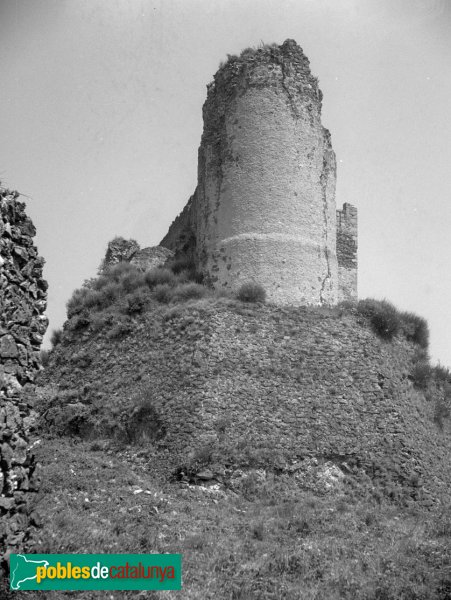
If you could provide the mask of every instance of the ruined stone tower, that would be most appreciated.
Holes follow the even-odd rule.
[[[232,57],[219,69],[210,85],[203,109],[204,128],[198,158],[198,186],[187,206],[171,226],[161,244],[177,253],[192,252],[198,269],[210,284],[234,290],[247,280],[262,284],[270,301],[280,304],[335,304],[338,300],[356,298],[356,260],[357,236],[355,207],[339,211],[339,243],[345,244],[346,250],[337,249],[337,214],[335,203],[336,162],[328,131],[321,124],[321,92],[301,48],[292,40],[286,40],[283,45],[244,51],[240,57]]]

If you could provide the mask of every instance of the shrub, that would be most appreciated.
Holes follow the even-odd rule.
[[[184,283],[180,284],[174,288],[172,292],[172,296],[174,301],[186,301],[192,299],[200,299],[204,297],[208,294],[208,290],[203,286],[193,282],[188,283]]]
[[[264,289],[261,285],[254,282],[248,282],[243,284],[242,284],[237,293],[237,297],[240,301],[245,302],[251,302],[255,303],[259,302],[264,303],[266,298],[266,293]]]
[[[91,327],[94,332],[96,332],[102,329],[108,322],[112,316],[107,316],[101,313],[96,313],[98,314],[94,314],[91,318]]]
[[[50,351],[48,350],[42,349],[40,352],[40,358],[42,366],[45,367],[49,364],[50,358]]]
[[[186,281],[193,281],[200,284],[203,280],[203,276],[201,273],[197,272],[195,262],[193,257],[188,255],[180,255],[167,261],[165,266],[171,270],[176,275],[179,282]]]
[[[52,348],[56,347],[57,345],[61,343],[63,335],[63,330],[61,329],[55,329],[57,330],[53,330],[50,339],[51,345],[52,343]]]
[[[357,302],[352,300],[342,300],[337,304],[336,308],[341,311],[346,312],[354,310],[357,306]]]
[[[401,315],[401,324],[403,332],[407,339],[417,344],[424,349],[427,349],[429,345],[429,330],[427,322],[425,319],[413,313],[407,312],[403,312]]]
[[[106,309],[131,293],[146,285],[145,277],[143,273],[133,265],[126,262],[121,262],[109,268],[96,279],[89,280],[86,285],[79,289],[75,290],[67,305],[67,315],[69,319],[85,311],[89,314],[96,311],[100,311]]]
[[[143,289],[144,288],[140,288],[131,294],[127,299],[127,311],[129,315],[139,313],[143,311],[149,300],[149,292]]]
[[[131,332],[132,328],[131,323],[128,321],[120,320],[108,331],[107,336],[110,339],[119,339],[127,335]]]
[[[69,319],[83,310],[84,306],[84,299],[91,289],[87,288],[79,288],[81,289],[76,289],[73,293],[66,306],[67,310],[67,315],[68,319]]]
[[[434,421],[441,431],[443,430],[444,424],[444,420],[449,418],[451,414],[449,403],[449,395],[448,398],[445,394],[445,398],[437,398],[434,409],[434,418],[433,416]]]
[[[138,393],[133,400],[134,406],[131,412],[127,411],[124,415],[126,421],[124,427],[129,443],[151,442],[161,439],[165,434],[165,429],[153,401],[153,390],[149,388],[143,388]]]
[[[82,349],[77,353],[73,354],[70,358],[70,362],[75,366],[83,369],[87,368],[92,362],[92,357],[87,350]]]
[[[118,282],[110,281],[102,287],[101,292],[101,299],[99,303],[101,307],[106,307],[112,304],[121,296],[122,292],[120,284]]]
[[[182,272],[182,271],[195,272],[195,265],[193,256],[183,255],[179,255],[173,258],[172,258],[167,261],[166,265],[174,274],[178,274]]]
[[[357,307],[358,312],[369,319],[373,329],[377,335],[383,339],[390,340],[398,333],[401,322],[401,318],[399,313],[395,307],[389,302],[385,300],[381,301],[370,299],[366,299],[358,302]]]
[[[125,293],[129,293],[134,291],[143,286],[144,282],[145,284],[144,275],[139,270],[135,269],[126,273],[124,273],[120,280],[121,286]]]
[[[67,324],[67,329],[71,331],[78,331],[85,328],[90,325],[90,317],[88,313],[85,308],[82,312],[72,317]]]
[[[420,389],[425,390],[427,387],[431,377],[431,368],[428,362],[424,361],[420,361],[415,364],[412,371],[411,376],[413,382],[415,386]]]
[[[175,284],[176,280],[174,273],[168,269],[164,268],[158,268],[149,270],[145,273],[144,278],[146,285],[150,288],[155,288],[159,285],[165,285],[172,286]]]
[[[442,383],[450,383],[451,385],[451,373],[449,369],[439,364],[435,366],[432,370],[433,375],[435,380]]]
[[[114,281],[118,282],[131,272],[137,272],[139,271],[136,266],[124,261],[122,261],[110,267],[105,271],[104,275],[99,278],[101,281],[105,276],[105,281]]]
[[[102,307],[102,295],[100,291],[94,290],[88,290],[84,295],[83,300],[82,300],[84,308],[91,309],[98,309]]]
[[[163,304],[168,304],[172,297],[172,288],[169,284],[165,283],[164,284],[160,284],[155,287],[153,291],[153,295],[155,299],[159,302]]]

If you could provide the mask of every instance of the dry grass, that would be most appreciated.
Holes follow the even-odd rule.
[[[150,446],[140,451],[132,448],[116,451],[91,443],[75,443],[64,440],[47,440],[41,445],[40,455],[45,471],[40,507],[45,527],[33,537],[32,551],[60,553],[117,553],[180,552],[183,556],[183,592],[165,592],[162,597],[205,600],[214,599],[272,600],[281,599],[347,599],[382,600],[416,599],[447,600],[451,592],[450,506],[435,512],[401,509],[388,504],[379,505],[368,500],[354,500],[350,494],[334,493],[318,496],[299,490],[289,492],[274,479],[270,496],[246,499],[245,494],[168,481],[164,469],[164,456],[158,456]],[[112,592],[110,598],[133,598],[135,592]],[[53,592],[46,597],[58,599],[71,596],[70,592]],[[99,597],[91,592],[76,594],[80,600]],[[38,593],[27,592],[27,598],[42,598]]]

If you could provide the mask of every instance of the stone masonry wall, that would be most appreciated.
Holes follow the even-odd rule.
[[[29,448],[29,430],[32,420],[32,411],[27,399],[32,392],[34,377],[40,366],[39,349],[49,322],[43,313],[46,308],[47,284],[42,277],[44,261],[38,254],[32,239],[36,231],[31,221],[25,213],[25,205],[18,201],[19,194],[0,188],[0,553],[7,556],[9,550],[20,549],[28,528],[33,505],[33,496],[39,485],[39,472],[33,454]]]
[[[357,209],[348,203],[344,203],[342,210],[337,210],[337,249],[339,290],[338,299],[340,301],[348,300],[353,301],[357,300],[357,251],[358,243]]]
[[[245,281],[253,280],[265,286],[269,300],[278,304],[335,304],[338,298],[338,269],[336,253],[336,220],[335,197],[336,163],[329,132],[321,125],[321,92],[301,48],[292,40],[286,40],[283,45],[245,51],[240,57],[233,57],[216,73],[203,108],[204,129],[199,152],[197,189],[187,206],[173,224],[161,244],[180,253],[186,241],[194,238],[197,266],[207,281],[217,287],[236,289]]]
[[[130,334],[114,342],[100,332],[85,333],[81,339],[67,330],[65,340],[53,350],[50,366],[44,372],[44,384],[58,382],[63,395],[69,390],[72,397],[78,397],[79,414],[92,412],[92,426],[101,428],[114,405],[116,413],[133,414],[134,406],[145,397],[153,408],[147,432],[167,449],[168,462],[179,465],[192,453],[210,446],[236,448],[238,456],[243,456],[243,448],[282,454],[291,462],[314,459],[334,461],[339,467],[361,469],[373,480],[389,479],[414,499],[427,504],[451,483],[451,437],[439,431],[433,421],[434,405],[415,390],[410,379],[416,347],[401,336],[388,343],[378,338],[364,320],[352,311],[267,306],[251,307],[221,301],[213,305],[199,304],[169,308],[166,314],[152,312],[137,318]],[[62,403],[56,398],[50,405],[47,416],[61,431],[56,410]],[[88,367],[82,368],[76,364],[81,351]],[[105,405],[104,413],[96,408]]]

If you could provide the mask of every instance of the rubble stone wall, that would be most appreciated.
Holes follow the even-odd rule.
[[[39,483],[39,470],[29,446],[29,431],[32,420],[32,410],[28,400],[33,389],[34,378],[40,366],[39,350],[48,324],[46,316],[47,283],[42,277],[44,259],[39,256],[32,240],[37,230],[25,212],[25,205],[18,200],[19,194],[0,188],[0,552],[7,555],[9,550],[20,549],[25,537],[29,522],[33,520],[33,493],[37,491]]]

